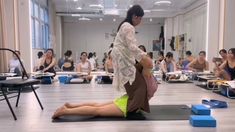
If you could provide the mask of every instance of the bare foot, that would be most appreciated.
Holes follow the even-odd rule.
[[[67,108],[64,106],[61,107],[57,109],[52,117],[52,119],[58,118],[60,116],[64,115]]]

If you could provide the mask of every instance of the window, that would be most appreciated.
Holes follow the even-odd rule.
[[[49,30],[48,11],[48,7],[43,6],[38,3],[37,0],[31,0],[31,16],[32,34],[32,47],[35,49],[45,49],[50,48],[49,41]]]

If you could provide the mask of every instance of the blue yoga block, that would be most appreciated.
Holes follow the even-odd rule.
[[[190,117],[190,121],[189,119],[191,125],[195,127],[216,127],[216,120],[211,116],[207,116],[195,115],[191,115]]]
[[[192,105],[192,111],[197,115],[210,115],[211,112],[210,109],[203,105]]]

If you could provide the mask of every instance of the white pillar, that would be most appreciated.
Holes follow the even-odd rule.
[[[31,18],[30,9],[30,0],[18,0],[18,17],[19,35],[19,42],[21,54],[21,58],[23,59],[25,68],[28,71],[26,72],[31,72],[32,70],[32,58],[31,60],[32,54],[32,46],[31,41],[30,22]]]
[[[62,21],[61,16],[57,16],[56,19],[56,55],[57,59],[61,58],[63,56],[62,47]]]
[[[206,43],[206,47],[205,45],[207,56],[207,60],[209,61],[210,65],[210,71],[213,67],[212,60],[213,57],[218,56],[219,48],[219,27],[220,9],[220,0],[208,0],[207,7],[208,5],[207,12],[207,32]]]
[[[234,16],[235,8],[235,0],[225,0],[225,15],[224,19],[225,17],[224,23],[225,21],[224,30],[224,48],[228,50],[228,49],[233,48],[235,48],[235,36],[234,38],[235,32],[235,26],[234,28],[235,20],[235,14]]]

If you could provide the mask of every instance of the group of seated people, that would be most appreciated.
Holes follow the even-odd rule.
[[[180,59],[179,62],[176,63],[175,59],[174,61],[173,53],[169,52],[168,52],[164,58],[161,55],[157,63],[155,60],[155,65],[160,65],[160,70],[162,71],[163,75],[169,72],[173,72],[179,70],[190,70],[194,72],[199,72],[208,71],[209,69],[209,63],[206,59],[206,52],[204,51],[200,51],[198,57],[196,58],[193,57],[191,51],[187,51],[186,53],[186,57],[184,60]],[[212,62],[213,61],[215,65],[214,68],[214,72],[216,76],[221,78],[225,80],[234,80],[235,78],[235,48],[232,48],[228,50],[228,54],[227,51],[224,49],[220,50],[219,53],[222,58],[213,58]],[[162,54],[162,52],[158,52],[161,54]]]
[[[161,50],[158,54],[158,59],[156,60],[153,59],[153,52],[149,52],[148,54],[153,60],[154,70],[160,70],[164,74],[169,72],[173,72],[179,70],[190,70],[194,72],[201,72],[209,70],[209,63],[206,59],[206,51],[200,51],[197,58],[193,57],[191,51],[186,51],[186,55],[185,59],[180,59],[177,63],[174,58],[173,53],[170,52],[166,53],[165,57]],[[70,71],[85,72],[89,75],[91,71],[95,71],[97,67],[97,60],[93,53],[82,52],[80,58],[79,62],[75,65],[72,56],[72,51],[68,50],[64,53],[64,57],[58,61],[58,67],[62,69],[62,71]],[[226,80],[235,80],[235,48],[232,48],[227,51],[223,49],[219,51],[221,58],[216,58],[218,57],[213,58],[212,62],[214,63],[214,72],[216,76]],[[56,68],[57,63],[55,58],[53,49],[48,49],[44,52],[38,52],[38,59],[35,66],[34,71],[38,71],[56,73],[55,66]],[[16,73],[21,76],[21,67],[19,61],[14,54],[13,57],[9,62],[9,72]],[[104,62],[104,70],[108,73],[113,73],[113,67],[111,54],[112,50],[110,50]],[[146,52],[146,48],[142,45],[140,45],[139,48]],[[20,57],[20,51],[15,51],[19,57]]]

